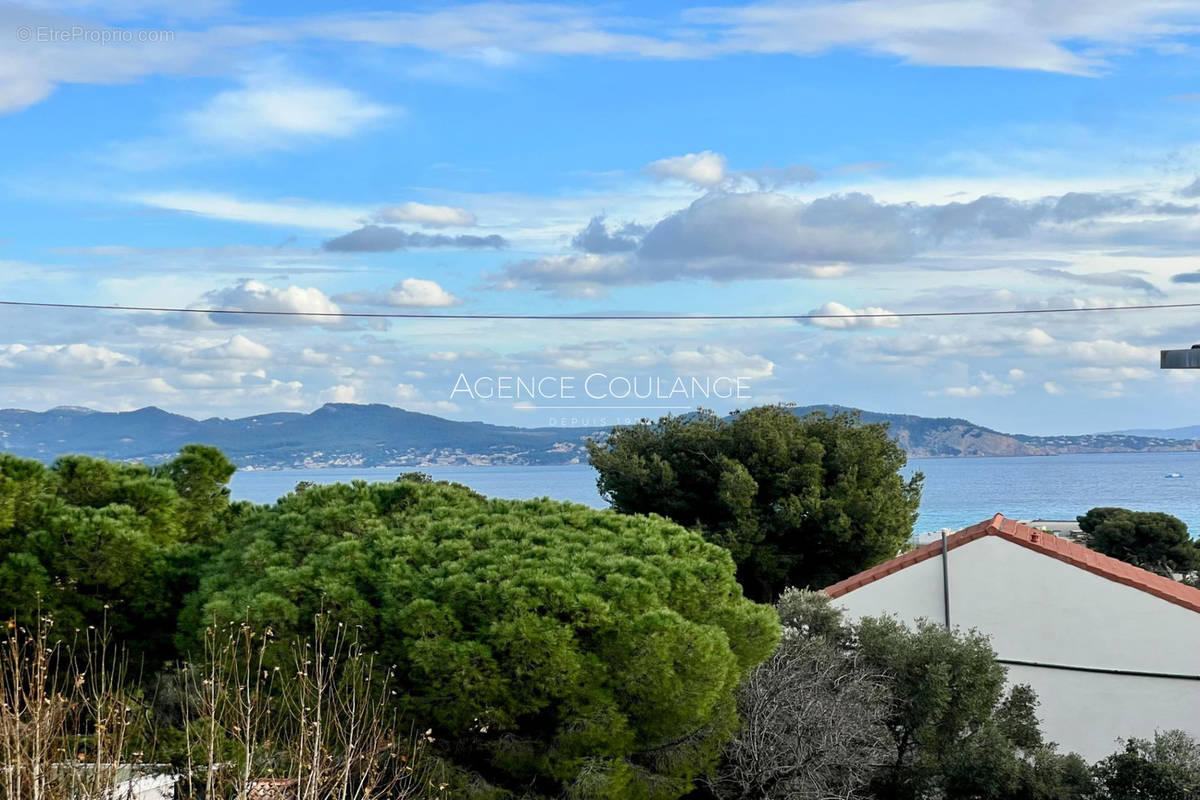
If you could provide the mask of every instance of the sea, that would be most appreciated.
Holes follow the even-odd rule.
[[[1171,513],[1186,522],[1194,535],[1200,535],[1200,452],[1088,454],[1033,457],[991,457],[910,459],[906,474],[919,471],[925,475],[916,533],[933,532],[946,528],[957,530],[988,518],[998,512],[1014,519],[1070,520],[1096,506],[1113,506]],[[602,508],[607,505],[596,489],[596,472],[587,465],[564,466],[431,466],[416,468],[338,468],[237,471],[230,484],[233,498],[268,504],[292,490],[298,482],[392,481],[401,472],[420,470],[437,479],[461,483],[487,496],[520,499],[547,497]]]

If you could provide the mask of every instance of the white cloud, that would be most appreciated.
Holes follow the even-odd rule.
[[[304,347],[300,354],[300,359],[301,363],[312,366],[319,366],[329,364],[331,358],[329,353],[317,351],[310,347]]]
[[[395,399],[401,402],[410,401],[420,398],[422,393],[419,388],[412,384],[398,383],[394,388],[393,392]]]
[[[269,348],[252,340],[241,334],[236,334],[224,344],[202,350],[197,356],[202,358],[206,357],[250,361],[260,361],[270,358],[272,354]]]
[[[1056,340],[1050,334],[1039,328],[1032,328],[1021,331],[1012,337],[1014,340],[1032,349],[1040,349],[1049,347],[1056,344]]]
[[[348,138],[392,112],[347,89],[273,77],[253,78],[240,88],[219,93],[203,108],[184,115],[183,124],[190,137],[202,143],[238,150],[253,150],[283,148],[313,140],[332,138]]]
[[[910,63],[940,66],[1008,68],[1091,75],[1107,67],[1105,56],[1127,47],[1160,45],[1194,31],[1200,10],[1188,3],[1111,3],[1104,0],[1049,0],[1037,3],[1016,3],[1005,0],[972,0],[950,4],[936,0],[857,0],[853,2],[816,1],[799,4],[754,3],[746,6],[699,9],[688,14],[691,21],[727,26],[723,48],[756,52],[816,55],[840,46],[899,57]]]
[[[489,285],[502,290],[541,289],[566,297],[597,297],[606,295],[612,285],[641,282],[634,260],[623,254],[607,255],[584,253],[547,256],[523,261],[506,266],[501,272],[488,275]]]
[[[1088,382],[1110,382],[1117,384],[1125,380],[1149,380],[1155,377],[1157,371],[1141,367],[1078,367],[1069,370],[1069,374],[1078,380]]]
[[[1123,341],[1098,340],[1073,342],[1065,345],[1064,352],[1071,358],[1083,361],[1113,364],[1158,364],[1159,352],[1157,348],[1133,345]]]
[[[830,301],[807,313],[817,315],[833,315],[833,317],[804,320],[811,325],[833,329],[896,328],[900,326],[900,319],[895,317],[877,316],[862,316],[866,315],[878,315],[891,313],[887,309],[871,306],[859,309],[854,309],[838,302]]]
[[[980,371],[977,375],[977,381],[968,385],[952,386],[939,390],[926,391],[925,395],[934,396],[939,395],[958,398],[976,398],[986,396],[1011,396],[1017,391],[1012,383],[1000,380],[996,375],[985,371]]]
[[[29,346],[21,343],[0,345],[0,367],[20,368],[67,372],[82,371],[101,371],[124,365],[135,365],[139,363],[135,357],[104,347],[81,343],[46,345],[42,344]]]
[[[1142,47],[1179,48],[1200,20],[1200,9],[1187,2],[1112,3],[1105,0],[1049,0],[1039,3],[981,0],[947,3],[937,0],[820,0],[798,4],[770,3],[695,8],[661,23],[662,35],[642,35],[646,21],[564,4],[510,3],[469,3],[414,12],[370,12],[299,16],[289,20],[230,22],[210,27],[178,27],[158,41],[123,43],[81,41],[8,43],[0,52],[0,112],[18,110],[46,98],[59,84],[111,85],[197,71],[233,73],[259,55],[264,47],[301,42],[333,42],[373,48],[416,48],[494,67],[521,62],[520,54],[665,59],[706,59],[741,53],[784,53],[810,57],[840,47],[900,58],[914,64],[1039,70],[1084,75],[1102,72],[1114,57]],[[380,109],[346,90],[321,87],[275,87],[250,86],[219,95],[206,111],[238,121],[235,129],[254,139],[247,126],[256,117],[248,92],[281,110],[281,118],[266,121],[280,135],[342,135],[379,115]],[[20,26],[112,30],[99,21],[9,5],[0,7],[0,27],[11,32]],[[293,102],[303,97],[328,101],[334,112],[324,120]],[[212,121],[201,115],[199,130],[227,140]],[[67,9],[87,13],[100,4],[75,4]]]
[[[1061,395],[1065,393],[1064,388],[1058,383],[1050,381],[1043,382],[1043,388],[1046,393],[1052,395]]]
[[[657,160],[647,165],[643,171],[658,180],[677,179],[704,188],[710,188],[718,185],[724,181],[726,176],[726,160],[724,155],[708,150],[697,153],[693,153]]]
[[[339,384],[323,390],[319,395],[320,402],[339,403],[355,403],[358,399],[358,391],[355,386],[347,384]]]
[[[459,298],[448,292],[435,282],[413,278],[403,280],[387,293],[387,300],[389,305],[405,307],[444,307],[456,305],[462,302]]]
[[[285,288],[273,287],[256,280],[244,280],[235,286],[206,293],[201,300],[191,307],[245,311],[338,314],[341,308],[317,288],[292,285]],[[317,318],[264,317],[262,321],[316,321]],[[223,314],[210,317],[216,322],[235,322],[244,325],[244,318],[231,318]]]
[[[629,359],[630,363],[642,368],[648,368],[666,366],[684,375],[699,375],[762,378],[770,377],[774,373],[775,363],[762,355],[746,353],[740,349],[723,345],[705,345],[674,348]]]
[[[334,296],[336,301],[349,303],[360,303],[398,307],[435,308],[455,306],[463,302],[460,298],[449,292],[433,281],[414,278],[406,278],[385,291],[348,292]]]
[[[375,216],[376,221],[390,223],[414,223],[429,227],[472,226],[476,225],[476,218],[472,213],[462,208],[449,206],[429,205],[416,202],[407,202],[402,204],[383,208]]]
[[[357,227],[368,212],[364,209],[334,206],[291,200],[271,202],[249,201],[219,193],[187,191],[160,191],[133,195],[128,198],[134,202],[156,208],[195,214],[200,216],[237,222],[245,222],[324,231],[338,231]]]

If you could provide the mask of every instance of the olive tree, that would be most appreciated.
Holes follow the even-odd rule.
[[[853,654],[840,650],[834,639],[824,637],[833,630],[820,624],[789,627],[789,613],[780,605],[784,636],[774,655],[754,670],[738,693],[738,708],[743,724],[726,749],[722,763],[707,786],[719,800],[767,800],[788,798],[796,800],[849,800],[862,797],[877,768],[890,759],[891,743],[885,723],[890,701],[886,674],[866,668]],[[829,608],[830,614],[817,613],[827,623],[837,611]]]

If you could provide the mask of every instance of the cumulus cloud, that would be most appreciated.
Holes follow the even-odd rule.
[[[270,286],[258,280],[248,279],[240,282],[234,286],[208,292],[193,307],[240,311],[285,312],[308,314],[337,314],[341,312],[340,307],[320,290],[314,287],[302,287],[294,285],[283,288]],[[225,314],[207,315],[213,322],[229,324],[245,324],[253,318]],[[276,317],[257,319],[260,322],[306,321],[304,317]],[[311,317],[306,320],[310,322],[318,319]]]
[[[101,371],[124,365],[132,366],[139,363],[135,357],[101,346],[96,346],[84,343],[27,345],[20,343],[0,345],[0,367],[17,368],[56,372]]]
[[[492,282],[499,288],[535,288],[567,296],[597,296],[613,285],[696,279],[727,281],[750,279],[839,277],[854,269],[899,265],[950,270],[1045,264],[1046,260],[1000,258],[980,263],[981,248],[1003,253],[1018,246],[1054,247],[1145,244],[1149,247],[1172,246],[1194,239],[1189,221],[1163,229],[1163,220],[1198,214],[1198,207],[1153,203],[1128,194],[1072,193],[1029,201],[987,195],[968,202],[929,204],[884,202],[864,193],[833,194],[808,201],[773,191],[710,192],[652,226],[634,247],[633,236],[614,235],[601,219],[593,219],[572,243],[587,255],[549,256],[508,265]],[[1065,280],[1151,292],[1159,290],[1132,271],[1082,274],[1047,267],[1039,274]],[[1125,221],[1131,213],[1141,219]]]
[[[447,307],[462,304],[462,300],[444,289],[437,283],[433,281],[414,278],[407,278],[397,283],[388,290],[377,292],[350,292],[337,295],[333,298],[339,302],[368,304],[399,307]]]
[[[397,383],[393,392],[395,399],[401,402],[410,401],[418,399],[422,396],[420,389],[413,384]]]
[[[918,245],[914,222],[907,207],[882,204],[865,194],[834,195],[806,203],[780,194],[765,192],[708,195],[659,222],[647,234],[638,253],[641,260],[659,265],[658,270],[678,275],[690,274],[727,279],[739,277],[780,277],[796,273],[798,265],[819,265],[831,263],[874,263],[906,259],[916,252]]]
[[[485,236],[432,234],[405,231],[394,227],[369,224],[359,229],[327,241],[323,245],[325,250],[337,252],[387,252],[417,248],[498,249],[508,244],[502,236],[494,234]]]
[[[414,202],[407,202],[402,204],[386,207],[379,210],[375,217],[376,221],[387,223],[412,223],[430,227],[467,227],[476,225],[476,218],[472,213],[463,208],[447,206],[430,205]]]
[[[804,322],[814,326],[839,330],[877,328],[895,328],[900,326],[900,319],[894,317],[876,316],[891,313],[886,308],[870,306],[859,309],[854,309],[837,302],[830,301],[807,313],[814,315],[827,315],[826,318],[809,319]]]
[[[309,347],[305,347],[300,352],[299,359],[302,364],[313,366],[322,366],[330,363],[331,359],[331,355],[326,352],[321,352]]]
[[[652,162],[644,167],[644,172],[658,180],[679,180],[703,188],[715,187],[723,182],[726,176],[726,160],[724,155],[708,150],[665,158]]]
[[[358,391],[355,386],[348,384],[339,384],[330,387],[322,391],[318,396],[320,401],[324,403],[354,403],[358,401]]]
[[[584,297],[602,296],[614,285],[640,282],[634,260],[623,255],[602,255],[587,253],[583,254],[556,255],[524,260],[507,266],[498,273],[488,275],[489,284],[494,288],[507,290],[520,289],[535,289],[565,296]]]
[[[270,349],[264,345],[256,342],[241,334],[236,334],[223,344],[201,350],[196,356],[203,358],[230,359],[248,361],[260,361],[270,358],[272,354]]]
[[[593,216],[588,224],[573,237],[571,244],[575,249],[588,253],[601,255],[631,251],[637,249],[639,239],[647,231],[644,227],[635,223],[626,223],[619,228],[609,229],[603,215]]]

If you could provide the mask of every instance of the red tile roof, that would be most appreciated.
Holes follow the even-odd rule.
[[[1200,590],[1096,552],[1082,545],[1047,533],[997,514],[992,518],[947,536],[946,543],[948,549],[954,549],[986,536],[996,536],[1116,582],[1145,592],[1193,611],[1200,612]],[[825,588],[825,594],[836,598],[914,564],[941,555],[942,542],[936,540]]]

